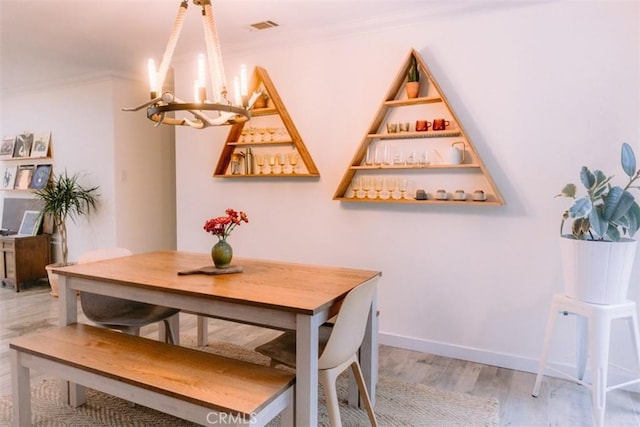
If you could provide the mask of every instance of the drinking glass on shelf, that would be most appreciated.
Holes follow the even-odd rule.
[[[256,154],[255,156],[257,167],[258,165],[259,170],[259,174],[263,174],[264,173],[263,169],[265,162],[265,155],[263,154]]]
[[[393,164],[396,165],[403,165],[405,164],[404,157],[404,153],[400,150],[396,148],[394,148],[393,157]]]
[[[363,177],[362,180],[362,186],[364,193],[364,198],[369,198],[369,193],[371,189],[371,178],[369,177]]]
[[[430,163],[429,150],[425,150],[420,154],[419,163],[421,165],[427,165]]]
[[[383,188],[383,178],[375,178],[374,181],[375,198],[381,198],[380,195],[381,192]]]
[[[268,128],[267,130],[270,136],[270,140],[272,143],[275,139],[274,136],[276,132],[276,129],[274,128]]]
[[[245,141],[248,142],[258,142],[255,137],[257,131],[255,127],[250,127],[248,130],[249,136],[249,140]]]
[[[363,198],[364,196],[363,192],[362,191],[362,181],[360,177],[354,177],[352,181],[352,188],[354,192],[355,197],[358,198]]]
[[[295,151],[292,151],[288,153],[287,154],[288,160],[291,167],[291,173],[293,174],[297,173],[295,171],[299,158],[299,154]]]
[[[266,135],[268,132],[269,131],[265,128],[261,128],[260,130],[259,128],[259,132],[261,136],[261,142],[267,142]]]
[[[274,174],[275,172],[274,170],[276,162],[276,155],[272,153],[271,153],[269,154],[268,155],[267,160],[270,167],[270,174]]]
[[[386,155],[386,145],[379,145],[381,146],[376,145],[375,149],[374,160],[374,164],[377,165],[382,165]]]
[[[365,160],[365,165],[370,166],[373,164],[374,160],[373,148],[371,144],[367,147],[367,148]]]
[[[399,182],[399,190],[401,194],[401,198],[404,199],[405,197],[405,195],[408,189],[408,185],[409,185],[408,179],[404,178],[401,178]]]
[[[385,181],[385,187],[389,194],[389,197],[394,198],[395,198],[395,194],[397,185],[397,179],[394,177],[387,177]]]
[[[277,159],[277,161],[280,167],[280,174],[284,174],[285,170],[285,166],[286,164],[287,158],[285,153],[279,153]]]
[[[409,165],[415,165],[417,162],[415,152],[411,151],[408,155],[406,160],[406,164]]]

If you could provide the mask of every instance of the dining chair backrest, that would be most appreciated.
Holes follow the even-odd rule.
[[[368,316],[371,310],[371,306],[376,290],[377,278],[373,278],[350,291],[345,298],[341,306],[332,329],[329,339],[318,361],[318,365],[319,369],[330,369],[343,363],[357,352],[363,340],[367,324]]]

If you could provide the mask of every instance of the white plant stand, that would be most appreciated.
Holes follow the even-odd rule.
[[[557,294],[553,297],[538,371],[532,395],[537,398],[545,370],[553,371],[568,379],[573,380],[589,388],[591,393],[594,426],[603,426],[606,402],[606,393],[615,389],[628,386],[640,382],[640,337],[637,318],[636,303],[628,300],[619,304],[593,304],[575,300],[563,294]],[[564,315],[573,314],[578,315],[578,345],[576,361],[577,375],[574,377],[552,367],[547,364],[547,357],[553,334],[555,324],[559,313]],[[609,360],[610,336],[611,324],[614,319],[626,319],[628,323],[637,366],[634,372],[635,379],[614,385],[608,386],[607,379]],[[591,383],[583,382],[588,354],[590,355]]]

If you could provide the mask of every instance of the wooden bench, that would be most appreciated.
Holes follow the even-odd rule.
[[[191,349],[83,324],[73,325],[52,328],[44,332],[17,338],[10,342],[13,395],[13,425],[22,427],[31,423],[30,382],[29,368],[49,372],[63,379],[83,386],[72,387],[71,403],[75,406],[85,403],[83,385],[202,425],[221,424],[262,426],[282,412],[282,425],[293,425],[294,375],[288,372]]]

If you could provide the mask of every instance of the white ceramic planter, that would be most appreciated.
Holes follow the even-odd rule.
[[[619,242],[585,241],[562,237],[560,243],[566,295],[577,300],[598,304],[616,304],[626,301],[637,245],[637,241],[630,239],[624,239]]]

